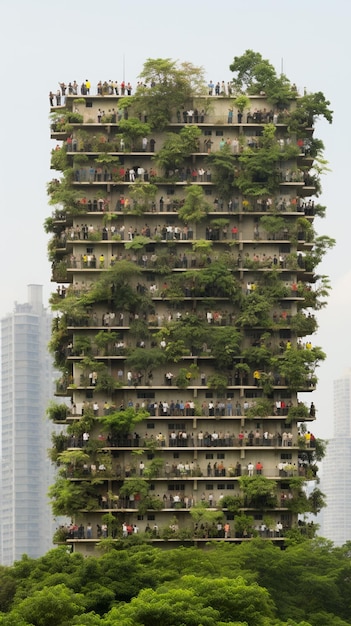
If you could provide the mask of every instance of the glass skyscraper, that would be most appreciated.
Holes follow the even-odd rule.
[[[54,374],[51,357],[47,348],[51,330],[51,315],[42,305],[42,285],[28,285],[28,302],[21,304],[15,303],[14,311],[1,320],[1,342],[2,415],[1,426],[2,439],[0,520],[1,528],[1,564],[10,565],[25,553],[35,559],[52,547],[53,521],[47,495],[48,486],[53,482],[53,469],[47,455],[47,450],[50,445],[50,433],[53,428],[46,419],[46,407],[53,394],[53,382]]]
[[[334,436],[329,441],[325,458],[323,462],[323,473],[321,481],[321,490],[326,495],[327,506],[323,511],[320,534],[331,540],[337,545],[342,545],[351,539],[351,501],[350,497],[351,487],[351,369],[344,373],[343,377],[334,381]]]

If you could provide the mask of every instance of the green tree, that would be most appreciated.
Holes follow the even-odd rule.
[[[115,435],[126,435],[133,431],[136,425],[149,417],[150,414],[146,411],[142,409],[136,409],[133,407],[129,407],[124,410],[114,411],[100,418],[102,424],[105,430],[109,430]]]
[[[196,223],[205,218],[209,209],[209,205],[205,198],[204,190],[198,186],[191,186],[185,189],[185,200],[183,206],[178,210],[179,219],[186,223]]]
[[[33,626],[67,626],[75,615],[84,613],[84,598],[82,594],[75,593],[64,585],[56,585],[56,586],[44,588],[33,593],[31,597],[25,599],[16,607],[16,611],[20,617]]]
[[[261,475],[256,476],[240,476],[240,487],[243,493],[247,506],[255,508],[268,508],[276,506],[276,483]]]
[[[178,168],[184,165],[185,159],[191,156],[191,154],[198,151],[199,147],[199,138],[201,135],[201,131],[197,126],[187,125],[181,129],[179,133],[167,133],[166,138],[162,147],[155,157],[156,162],[158,166],[163,168],[168,174]]]
[[[186,62],[178,63],[168,58],[164,59],[160,58],[154,59],[149,58],[144,64],[143,70],[139,75],[144,85],[139,87],[135,95],[126,99],[126,105],[132,105],[136,112],[144,115],[152,128],[162,130],[169,122],[173,112],[182,107],[196,95],[203,95],[205,83],[203,69]]]
[[[137,118],[131,117],[127,119],[121,119],[119,123],[119,130],[122,134],[131,150],[135,150],[138,139],[150,134],[151,130],[150,124],[142,122]]]

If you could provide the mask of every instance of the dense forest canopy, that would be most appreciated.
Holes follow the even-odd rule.
[[[100,544],[104,552],[101,556],[85,558],[78,553],[70,554],[65,547],[60,547],[35,560],[25,556],[13,566],[0,568],[0,626],[95,626],[170,625],[213,626],[221,624],[236,626],[340,626],[350,624],[351,543],[338,549],[325,539],[307,540],[289,545],[286,550],[281,550],[268,541],[258,539],[238,545],[209,544],[204,551],[194,547],[166,550],[138,543],[135,537],[113,544],[107,539]]]

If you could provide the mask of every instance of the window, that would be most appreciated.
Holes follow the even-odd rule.
[[[206,136],[210,136],[212,135],[212,131],[211,130],[205,129],[204,131],[204,135]]]
[[[184,491],[185,489],[185,484],[183,483],[173,483],[168,485],[168,491]]]
[[[143,515],[137,515],[137,520],[139,521],[143,521],[144,517]]]
[[[223,130],[216,130],[216,136],[218,137],[222,137],[224,133],[223,134]]]
[[[86,108],[92,108],[93,103],[91,102],[93,101],[87,100],[86,100],[85,104]]]
[[[147,429],[153,429],[155,428],[155,424],[153,423],[147,423]]]
[[[179,459],[179,454],[178,452],[174,452],[173,454],[173,458],[175,459]]]
[[[232,513],[227,513],[226,515],[226,519],[227,521],[231,521],[234,520],[234,514]]]
[[[150,521],[154,521],[155,519],[155,515],[153,514],[148,514],[147,516],[147,520]]]
[[[213,459],[214,457],[213,453],[206,453],[205,458],[209,460]]]
[[[217,453],[217,454],[216,458],[219,459],[225,459],[225,453]]]
[[[145,392],[138,392],[137,394],[137,398],[140,399],[155,398],[155,392],[147,391]]]
[[[184,431],[186,430],[186,426],[185,423],[169,423],[168,425],[168,429],[172,431]]]
[[[292,453],[284,452],[280,455],[281,460],[291,460],[292,458]]]
[[[227,483],[227,490],[234,490],[235,488],[235,484],[233,483]]]
[[[213,490],[213,484],[211,483],[209,483],[205,485],[205,489],[208,490]]]
[[[226,488],[226,484],[224,483],[218,483],[217,485],[217,489],[221,491],[225,490]]]
[[[253,390],[248,390],[246,391],[245,392],[245,397],[248,398],[256,398],[261,396],[261,393],[257,391]]]

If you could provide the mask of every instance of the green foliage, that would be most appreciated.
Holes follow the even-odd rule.
[[[120,120],[119,125],[119,130],[122,132],[123,136],[126,140],[126,144],[133,150],[135,149],[136,145],[137,139],[148,135],[151,131],[150,124],[141,122],[138,118],[131,117],[129,118]]]
[[[62,584],[35,591],[31,597],[25,599],[18,605],[17,610],[19,616],[24,619],[27,624],[33,624],[33,626],[46,626],[49,624],[53,626],[66,626],[72,620],[73,616],[84,612],[84,598],[82,594],[77,594]]]
[[[240,327],[269,326],[271,322],[270,318],[271,304],[269,300],[264,296],[255,291],[243,300],[240,313],[237,319],[237,325]]]
[[[232,368],[233,359],[240,354],[240,350],[242,335],[240,331],[228,326],[229,327],[214,327],[210,329],[210,334],[207,328],[207,343],[211,351],[212,356],[216,359],[216,365],[219,370]]]
[[[149,413],[141,409],[137,410],[132,407],[128,407],[127,409],[113,412],[100,418],[100,420],[105,430],[111,431],[114,434],[126,435],[133,431],[136,425],[149,417]]]
[[[126,363],[132,370],[144,372],[144,377],[148,373],[152,371],[161,365],[166,361],[166,354],[162,349],[158,348],[152,348],[148,350],[141,348],[137,348],[126,358]]]
[[[150,183],[138,180],[129,187],[129,196],[133,202],[128,210],[128,213],[139,215],[142,215],[146,211],[150,211],[152,203],[155,200],[158,189],[157,186]]]
[[[272,415],[272,401],[268,399],[264,398],[258,398],[255,402],[253,407],[247,410],[246,415],[249,418],[266,417]]]
[[[140,77],[146,86],[140,86],[135,95],[128,99],[136,112],[146,116],[148,122],[152,128],[162,130],[169,122],[173,113],[196,95],[204,94],[204,77],[202,68],[197,67],[188,62],[178,63],[168,58],[164,59],[153,59],[149,58],[145,63]]]
[[[271,195],[277,190],[280,180],[280,175],[278,167],[284,156],[275,137],[276,127],[272,124],[266,124],[263,129],[259,149],[246,147],[239,157],[240,168],[236,183],[243,194],[247,196],[254,196]]]
[[[299,421],[303,421],[303,419],[308,417],[309,413],[309,412],[308,408],[302,403],[300,403],[296,406],[289,407],[288,416],[289,421],[297,420]]]
[[[319,363],[325,359],[326,355],[321,349],[317,347],[310,349],[297,349],[293,347],[284,351],[282,356],[276,359],[272,359],[272,362],[275,361],[280,373],[284,377],[289,388],[294,391],[307,387],[316,382],[315,370]]]
[[[323,117],[331,124],[333,120],[333,112],[330,108],[330,102],[327,100],[322,92],[315,92],[317,93],[306,94],[297,100],[296,106],[295,110],[291,113],[289,120],[289,130],[293,132],[301,129],[302,128],[309,128],[313,126],[317,117]]]
[[[53,513],[60,516],[64,515],[71,516],[83,509],[97,508],[98,503],[97,499],[96,488],[90,483],[83,481],[79,483],[74,483],[69,480],[62,477],[58,477],[53,485],[49,489],[48,495],[51,500]]]
[[[297,337],[304,337],[308,335],[312,335],[316,331],[318,327],[317,320],[313,316],[308,317],[301,312],[299,312],[295,315],[291,317],[291,329],[296,332]]]
[[[236,183],[236,178],[238,171],[237,160],[231,152],[230,145],[229,147],[226,143],[221,150],[212,153],[207,156],[207,160],[213,169],[212,179],[216,186],[220,195],[224,200],[228,200],[232,196],[234,187]]]
[[[158,166],[163,168],[169,174],[179,167],[184,166],[185,160],[188,157],[193,153],[198,151],[199,147],[199,138],[201,135],[201,131],[197,126],[187,125],[181,129],[179,133],[167,133],[166,138],[162,147],[155,156],[155,159]]]
[[[146,545],[135,545],[128,541],[109,541],[108,550],[99,557],[84,557],[77,553],[69,554],[65,547],[55,549],[39,559],[30,559],[25,556],[11,567],[0,569],[0,623],[6,626],[51,625],[104,626],[118,624],[130,626],[136,624],[195,624],[249,626],[320,626],[347,626],[350,622],[350,546],[336,547],[329,541],[319,538],[312,540],[300,531],[284,550],[279,550],[272,542],[258,538],[235,545],[220,543],[208,545],[206,551],[193,547],[164,550]],[[235,516],[235,533],[238,538],[253,536],[255,523],[253,517],[242,514]],[[148,492],[144,481],[132,493]],[[202,507],[204,516],[211,512],[208,508]],[[125,484],[133,484],[131,478]]]
[[[280,216],[269,215],[265,215],[260,217],[260,224],[265,231],[269,235],[278,235],[276,234],[281,233],[286,225],[286,222],[284,218]]]
[[[51,169],[63,172],[66,170],[69,165],[67,157],[67,153],[65,149],[63,148],[59,148],[61,149],[53,149],[51,153]]]
[[[209,375],[207,379],[207,386],[211,389],[212,389],[216,390],[219,395],[223,395],[227,389],[228,381],[227,377],[225,375],[217,373],[216,373]]]
[[[236,108],[237,108],[242,114],[245,109],[249,109],[251,104],[250,100],[247,95],[241,94],[235,98],[234,102],[233,102]]]
[[[68,407],[67,404],[61,403],[63,404],[57,404],[57,403],[53,401],[49,403],[49,404],[46,411],[48,417],[53,421],[65,421],[67,416],[68,411]]]
[[[203,188],[198,186],[190,186],[185,189],[185,200],[183,205],[178,212],[179,219],[186,223],[196,223],[204,219],[209,209],[209,206],[205,199],[205,196]]]
[[[236,73],[233,83],[234,87],[238,92],[242,92],[246,91],[250,94],[258,95],[262,93],[266,94],[269,102],[282,109],[289,105],[290,101],[296,97],[296,92],[291,86],[289,81],[285,75],[281,74],[278,76],[272,64],[267,60],[263,59],[262,55],[252,50],[246,50],[244,54],[239,57],[234,57],[234,61],[230,66],[231,71]]]
[[[244,498],[247,506],[260,509],[269,508],[276,506],[276,483],[261,475],[256,476],[241,476],[239,480],[240,482],[240,487],[243,492]]]

